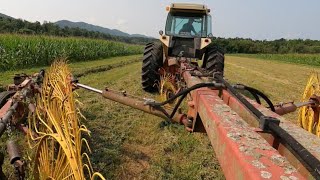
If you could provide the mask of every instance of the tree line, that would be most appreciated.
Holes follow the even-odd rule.
[[[306,40],[300,39],[288,40],[284,39],[280,39],[271,41],[263,40],[257,40],[238,38],[213,38],[213,44],[217,45],[221,48],[227,53],[235,53],[258,54],[286,54],[290,53],[311,54],[320,53],[320,41],[307,39]]]
[[[310,54],[320,53],[320,41],[316,40],[312,40],[306,39],[307,40],[299,39],[292,40],[280,39],[271,41],[263,40],[256,40],[240,38],[225,38],[213,37],[213,44],[217,45],[223,49],[227,53],[240,53],[255,54],[259,53],[266,54],[275,54],[298,53],[305,53]],[[134,37],[114,36],[112,35],[94,31],[90,31],[83,29],[66,27],[62,28],[57,25],[49,22],[45,22],[42,24],[39,22],[30,22],[23,20],[19,19],[15,19],[0,17],[0,33],[10,33],[27,34],[46,35],[50,35],[64,37],[84,37],[89,38],[110,40],[117,41],[134,44],[145,44],[151,41],[155,41],[155,39],[139,37]]]
[[[101,39],[117,41],[133,44],[145,44],[152,40],[151,39],[142,37],[135,37],[115,36],[95,31],[90,31],[85,29],[77,28],[64,27],[62,28],[55,24],[50,22],[45,22],[42,24],[39,22],[31,22],[20,19],[16,19],[10,18],[0,17],[0,33],[15,33],[19,34],[40,35],[46,35],[64,37],[84,37],[88,38]]]

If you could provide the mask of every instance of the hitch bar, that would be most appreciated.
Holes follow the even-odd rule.
[[[124,93],[117,92],[107,88],[104,90],[100,90],[83,84],[77,83],[75,83],[76,87],[79,87],[84,89],[90,91],[100,94],[105,98],[128,106],[145,112],[165,119],[168,119],[168,115],[167,117],[166,114],[171,114],[172,110],[167,109],[160,107],[149,106],[147,102],[151,100],[149,99],[138,99]],[[184,125],[187,131],[191,131],[192,122],[191,124],[184,113],[175,113],[175,115],[170,120],[174,122],[179,123]]]

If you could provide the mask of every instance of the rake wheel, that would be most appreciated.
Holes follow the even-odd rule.
[[[88,178],[92,179],[98,175],[101,179],[105,179],[98,173],[93,173],[89,158],[87,154],[82,152],[83,143],[90,150],[87,141],[81,137],[82,133],[90,133],[85,126],[80,124],[80,120],[79,115],[81,115],[80,111],[76,108],[76,101],[72,87],[72,76],[64,60],[54,63],[46,74],[42,85],[41,94],[36,97],[36,103],[37,107],[35,112],[29,115],[29,127],[35,133],[29,133],[29,141],[32,148],[35,149],[35,154],[33,160],[34,167],[33,172],[35,179],[62,179],[79,180]],[[83,163],[84,159],[88,164]]]
[[[177,89],[174,82],[174,77],[170,74],[169,73],[162,76],[161,75],[160,81],[160,85],[159,90],[160,98],[161,102],[165,101],[169,99],[177,93]],[[169,106],[174,106],[176,103],[177,99],[174,100],[167,105]]]
[[[310,106],[304,106],[300,108],[299,113],[298,121],[301,127],[310,132],[316,134],[319,138],[320,136],[320,128],[319,117],[316,113],[315,115],[314,109]],[[320,83],[319,78],[317,73],[312,73],[309,78],[302,97],[301,102],[304,102],[309,101],[312,96],[315,95],[319,96],[320,94]]]

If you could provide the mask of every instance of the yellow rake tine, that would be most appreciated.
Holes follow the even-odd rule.
[[[41,94],[36,96],[36,109],[35,113],[29,115],[28,120],[29,127],[38,135],[33,137],[32,133],[28,133],[28,143],[30,147],[35,148],[37,157],[34,158],[35,166],[34,171],[40,175],[40,179],[48,178],[57,179],[84,179],[84,169],[89,170],[90,179],[97,177],[104,179],[103,176],[98,173],[93,173],[91,162],[87,153],[82,153],[82,144],[84,142],[88,149],[87,151],[92,152],[86,139],[81,137],[83,133],[91,134],[87,127],[81,124],[80,118],[85,118],[77,106],[83,104],[78,100],[73,97],[78,96],[77,92],[73,92],[71,81],[71,74],[65,60],[58,60],[53,63],[45,75],[42,86]],[[85,164],[83,164],[83,158],[89,161]]]

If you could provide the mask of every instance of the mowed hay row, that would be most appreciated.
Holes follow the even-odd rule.
[[[142,46],[111,41],[92,39],[68,37],[69,38],[62,37],[40,36],[12,35],[3,34],[0,37],[0,70],[11,70],[29,67],[50,65],[55,58],[66,57],[71,62],[85,61],[106,58],[110,57],[137,54],[142,53]]]
[[[272,60],[284,62],[288,63],[301,64],[313,66],[320,66],[320,54],[303,54],[293,53],[291,54],[234,54],[230,56],[234,56],[245,57],[260,59],[268,60]]]

